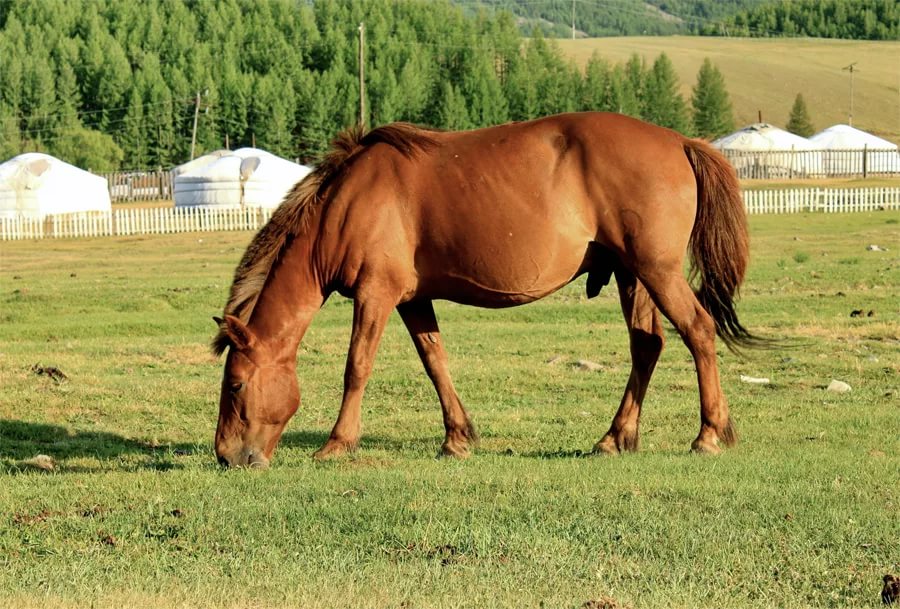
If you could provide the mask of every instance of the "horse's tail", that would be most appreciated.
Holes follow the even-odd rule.
[[[739,351],[741,347],[757,347],[766,341],[753,336],[739,321],[733,304],[745,275],[749,258],[749,238],[746,214],[740,192],[740,186],[734,170],[725,157],[705,142],[697,140],[685,140],[684,149],[696,177],[698,192],[697,215],[690,239],[691,266],[690,275],[698,300],[715,321],[717,333],[731,351]]]

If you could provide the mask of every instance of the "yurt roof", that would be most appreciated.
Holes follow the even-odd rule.
[[[170,171],[172,178],[205,166],[224,156],[231,154],[231,151],[226,149],[220,149],[200,156],[174,168]]]
[[[898,145],[861,130],[845,124],[839,124],[827,128],[810,137],[810,141],[816,144],[816,148],[827,149],[883,149],[898,150]]]
[[[810,141],[806,139],[766,123],[756,123],[745,127],[735,132],[713,141],[712,145],[720,149],[755,151],[782,150],[808,150],[816,148]]]

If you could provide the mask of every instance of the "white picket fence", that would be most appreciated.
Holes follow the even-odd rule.
[[[271,217],[273,210],[260,208],[235,208],[225,209],[184,207],[186,208],[147,208],[120,210],[104,213],[83,213],[49,216],[43,219],[9,218],[0,218],[0,240],[82,237],[96,237],[243,230],[256,230],[265,224]]]
[[[900,187],[882,187],[880,188],[819,188],[768,190],[743,190],[742,196],[748,214],[768,214],[810,212],[838,213],[868,211],[887,209],[900,209]]]
[[[227,209],[205,208],[144,208],[121,210],[105,213],[85,213],[48,216],[44,219],[0,218],[0,241],[26,239],[117,236],[241,230],[257,230],[270,219],[273,210],[258,208],[233,208]],[[830,189],[826,188],[771,190],[744,190],[742,194],[748,214],[768,214],[810,212],[854,212],[887,209],[900,209],[900,187],[880,188]]]

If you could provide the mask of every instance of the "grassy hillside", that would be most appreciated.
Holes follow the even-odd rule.
[[[850,77],[841,67],[857,61],[854,77],[854,126],[900,143],[900,74],[896,58],[900,56],[900,42],[880,42],[813,39],[734,39],[691,37],[619,37],[558,41],[560,48],[583,66],[595,50],[612,62],[624,61],[633,53],[639,53],[651,61],[662,52],[667,53],[673,62],[680,78],[683,94],[688,98],[704,57],[709,57],[724,74],[739,126],[757,121],[758,110],[762,112],[763,120],[782,127],[787,123],[789,112],[797,92],[803,94],[817,130],[839,123],[846,123],[849,110]]]

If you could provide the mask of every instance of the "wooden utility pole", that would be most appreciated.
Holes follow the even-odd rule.
[[[575,40],[576,36],[575,20],[576,0],[572,0],[572,39]]]
[[[196,136],[198,123],[199,107],[200,107],[201,95],[199,91],[197,91],[195,101],[195,109],[193,122],[192,137],[191,145],[190,160],[194,160],[195,152]]]
[[[853,117],[854,99],[854,76],[855,66],[857,62],[854,62],[845,67],[841,70],[849,71],[850,75],[850,109],[848,121],[849,126],[852,126]]]
[[[358,27],[359,37],[359,54],[358,58],[359,78],[359,93],[360,97],[359,116],[359,124],[364,127],[366,126],[365,79],[365,74],[364,70],[365,64],[365,25],[361,22]]]

